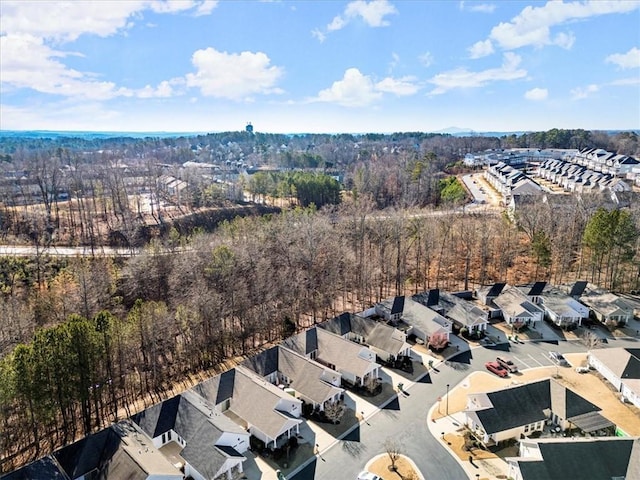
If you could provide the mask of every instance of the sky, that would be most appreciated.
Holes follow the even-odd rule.
[[[438,132],[453,127],[481,132],[544,131],[553,128],[600,130],[640,130],[640,1],[618,0],[527,2],[516,1],[360,0],[308,0],[304,1],[214,0],[18,1],[0,0],[0,130],[38,130],[140,132],[214,132],[243,130],[249,121],[259,133],[349,133]]]

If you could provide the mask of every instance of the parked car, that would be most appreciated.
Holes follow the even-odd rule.
[[[579,366],[575,368],[576,372],[582,374],[587,373],[589,372],[589,368],[585,366]]]
[[[357,479],[358,480],[384,480],[383,478],[379,476],[368,471],[363,471],[358,474]]]
[[[493,361],[495,362],[488,362],[484,365],[489,371],[501,377],[507,377],[509,373],[508,371],[497,362]]]
[[[555,363],[561,366],[569,366],[569,362],[566,359],[560,352],[554,351],[550,351],[549,354],[550,359]]]
[[[507,358],[503,357],[496,357],[496,362],[511,373],[515,373],[518,372],[518,368],[514,363],[513,361]]]

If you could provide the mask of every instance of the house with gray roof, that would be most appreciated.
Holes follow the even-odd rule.
[[[382,322],[357,315],[346,313],[339,316],[321,323],[318,327],[342,336],[357,343],[365,344],[384,362],[391,362],[402,356],[410,356],[411,346],[407,341],[407,334],[399,329]]]
[[[622,398],[640,408],[640,348],[626,348],[619,347],[615,348],[599,349],[589,351],[588,356],[588,365],[596,370],[620,393]]]
[[[545,313],[544,318],[559,327],[568,330],[580,326],[583,320],[589,318],[589,308],[584,305],[577,300],[560,289],[546,284],[546,282],[537,282],[532,285],[523,285],[516,287],[527,296],[532,303],[543,309]]]
[[[247,459],[242,454],[249,448],[249,433],[224,415],[202,397],[192,391],[186,391],[181,394],[146,409],[131,418],[149,438],[152,445],[184,466],[185,475],[200,479],[211,480],[221,478],[234,479],[243,473],[242,463]]]
[[[366,345],[355,343],[341,336],[323,328],[314,327],[304,332],[285,339],[282,344],[286,348],[290,349],[327,367],[340,373],[344,382],[351,385],[364,386],[376,381],[379,375],[380,366],[376,361],[376,353]],[[340,323],[337,323],[338,331],[340,331]]]
[[[408,337],[412,335],[428,345],[431,338],[438,339],[439,342],[443,341],[448,344],[452,325],[451,321],[413,298],[402,296],[402,300],[403,309],[401,313],[401,320],[406,327],[404,330]],[[391,301],[390,299],[380,303],[384,305]],[[422,297],[417,298],[422,299]]]
[[[446,292],[440,292],[437,303],[430,307],[452,321],[455,326],[459,329],[465,328],[469,335],[483,335],[487,328],[488,324],[488,311],[484,310],[472,302],[457,295]]]
[[[496,445],[501,442],[542,431],[547,422],[557,426],[562,430],[569,429],[579,429],[588,433],[598,432],[604,434],[612,434],[616,426],[599,413],[601,409],[551,378],[537,381],[490,392],[469,394],[467,398],[467,406],[465,411],[466,423],[476,435],[488,446]]]
[[[299,432],[299,426],[302,422],[301,416],[302,410],[302,401],[267,381],[245,367],[239,366],[229,371],[205,381],[195,386],[192,390],[202,396],[209,404],[213,406],[214,412],[220,412],[230,419],[244,431],[249,433],[262,441],[268,448],[278,448]]]
[[[535,328],[536,323],[544,320],[544,310],[530,301],[522,291],[512,286],[506,286],[499,295],[494,298],[493,302],[500,310],[506,323],[510,325],[521,324]]]
[[[339,402],[340,398],[344,391],[340,386],[342,377],[340,373],[282,346],[275,346],[245,360],[242,365],[274,385],[291,392],[298,398],[320,411],[324,410],[325,406]]]
[[[570,439],[562,438],[534,439],[523,439],[519,445],[519,457],[507,457],[508,477],[514,480],[546,480],[569,479],[593,480],[634,479],[640,478],[640,439],[615,437],[597,438],[574,438]]]
[[[606,292],[590,291],[580,297],[580,302],[589,307],[592,313],[598,321],[608,325],[613,325],[622,326],[626,324],[634,318],[634,308],[623,298],[610,292]]]
[[[140,428],[130,420],[124,420],[55,451],[51,456],[65,474],[65,478],[72,480],[119,478],[134,480],[160,479],[175,480],[184,478],[179,466],[175,465],[161,452],[152,444]]]

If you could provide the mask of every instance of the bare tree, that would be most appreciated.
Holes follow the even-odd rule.
[[[581,341],[588,349],[592,349],[601,348],[603,344],[602,339],[595,334],[594,332],[587,330],[580,337]]]
[[[388,437],[384,443],[384,448],[388,456],[390,461],[389,470],[396,472],[397,468],[396,464],[398,460],[402,455],[403,450],[403,446],[401,442],[392,437]]]

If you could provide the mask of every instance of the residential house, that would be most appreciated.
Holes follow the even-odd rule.
[[[339,401],[344,391],[340,387],[342,378],[340,373],[282,346],[275,346],[249,358],[241,364],[271,383],[293,393],[295,397],[321,411],[328,405]]]
[[[379,376],[380,365],[376,361],[376,354],[367,346],[353,342],[322,328],[313,327],[313,328],[284,340],[281,345],[340,373],[344,384],[364,386],[376,381]]]
[[[428,345],[433,338],[437,343],[444,343],[445,347],[449,342],[449,337],[452,330],[452,322],[443,316],[410,297],[404,297],[404,307],[402,315],[402,319],[408,327],[406,331],[407,335],[413,335],[418,339]]]
[[[397,296],[390,299],[388,299],[375,305],[375,310],[377,314],[383,317],[388,322],[394,325],[402,319],[405,306],[405,296]]]
[[[536,282],[535,284],[516,287],[527,296],[531,302],[544,310],[545,314],[545,319],[559,327],[565,329],[570,330],[580,326],[583,320],[588,318],[589,314],[589,309],[573,297],[559,289],[551,286],[547,286],[546,282]]]
[[[562,430],[576,428],[586,432],[611,432],[616,427],[599,413],[601,409],[551,378],[537,381],[490,392],[469,394],[465,413],[467,425],[485,445],[492,446],[511,439],[525,437],[544,429],[545,424],[550,423],[557,426]]]
[[[526,439],[521,441],[519,447],[519,456],[507,458],[509,478],[515,480],[546,480],[569,479],[591,480],[640,479],[640,439],[612,437],[602,438],[575,438],[570,439],[562,438],[536,439]]]
[[[384,362],[393,362],[398,358],[404,356],[410,356],[411,346],[407,341],[407,334],[398,329],[387,324],[357,315],[346,313],[339,316],[321,323],[317,326],[326,330],[358,343],[366,344],[376,355],[380,359]]]
[[[580,297],[580,301],[588,307],[597,320],[607,325],[616,326],[622,326],[626,324],[634,318],[634,310],[632,305],[619,296],[609,292],[600,292],[592,291]]]
[[[70,480],[79,480],[117,478],[124,478],[132,480],[175,480],[182,479],[183,475],[178,466],[173,465],[156,447],[149,442],[145,434],[131,420],[125,420],[84,438],[58,450],[51,455]]]
[[[162,452],[174,458],[184,466],[185,475],[190,476],[198,480],[212,480],[222,478],[230,479],[238,478],[243,472],[244,452],[249,448],[249,434],[219,411],[210,403],[193,391],[186,391],[181,394],[149,408],[133,416],[132,420],[142,429],[151,440],[152,444]]]
[[[452,321],[454,329],[460,331],[465,328],[468,336],[483,336],[488,326],[488,312],[484,310],[472,302],[463,298],[458,295],[445,292],[439,292],[437,301],[431,305],[429,307]]]
[[[588,354],[588,365],[596,370],[620,393],[622,398],[640,408],[640,348],[626,348],[619,347],[614,348],[591,350]]]
[[[512,286],[507,286],[500,294],[493,299],[493,302],[500,310],[506,323],[510,325],[525,325],[535,329],[536,324],[544,319],[544,310],[531,302],[521,290]]]
[[[244,430],[260,440],[269,448],[274,449],[282,446],[293,436],[299,434],[299,426],[303,421],[300,417],[302,413],[302,401],[268,382],[245,367],[239,366],[229,371],[205,381],[194,387],[194,391],[206,399],[213,407],[215,412],[220,412],[232,420]]]

